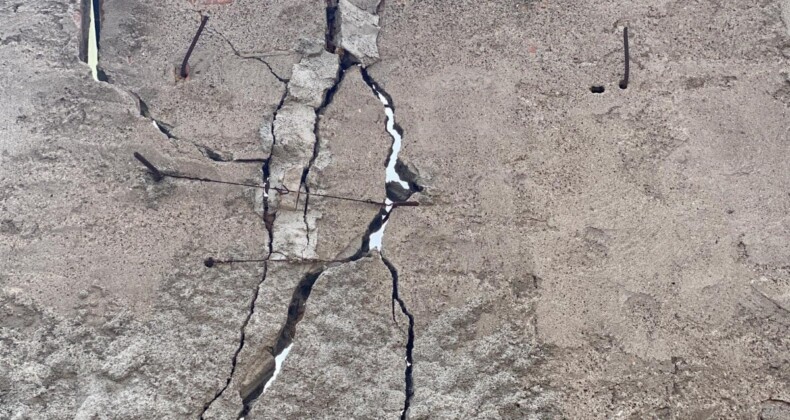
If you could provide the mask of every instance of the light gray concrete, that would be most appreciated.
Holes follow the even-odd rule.
[[[96,82],[80,60],[80,2],[0,4],[0,357],[0,419],[139,419],[398,418],[408,401],[407,418],[576,419],[782,419],[790,416],[790,222],[790,119],[790,23],[788,2],[649,1],[637,3],[549,1],[315,1],[209,0],[156,2],[104,0],[99,65],[108,80]],[[368,84],[374,81],[388,95],[403,133],[400,176],[413,184],[418,207],[395,207],[384,235],[382,252],[369,252],[367,241],[378,206],[308,195],[306,191],[383,202],[390,141],[383,106]],[[211,16],[191,58],[186,80],[177,74],[202,15]],[[623,71],[623,28],[630,33],[631,77],[627,90],[618,87]],[[138,151],[166,174],[202,179],[165,178],[157,182],[134,157]],[[275,357],[290,349],[274,381]],[[414,362],[407,377],[407,354]]]

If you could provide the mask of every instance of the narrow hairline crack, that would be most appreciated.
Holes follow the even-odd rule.
[[[382,260],[389,270],[392,277],[393,320],[394,318],[394,302],[397,302],[402,312],[408,319],[408,328],[405,359],[406,365],[404,376],[405,382],[405,396],[403,409],[401,413],[401,419],[406,420],[411,403],[411,400],[414,394],[413,373],[413,353],[415,337],[414,327],[415,323],[414,317],[399,294],[398,285],[399,278],[397,269],[391,261],[385,257],[383,253],[381,255]]]
[[[88,64],[91,69],[93,78],[98,82],[103,82],[116,90],[132,96],[137,103],[138,112],[140,116],[152,122],[153,126],[169,140],[181,140],[172,133],[173,126],[153,117],[147,104],[136,92],[113,83],[99,64],[99,57],[98,53],[100,40],[99,36],[101,24],[100,19],[101,13],[99,8],[102,3],[102,0],[82,0],[82,34],[83,38],[80,47],[80,59]],[[212,155],[213,150],[189,140],[185,140],[196,148],[203,156],[216,161]],[[84,9],[89,2],[87,14]],[[85,25],[88,21],[91,25]]]
[[[315,117],[313,131],[315,139],[313,146],[313,152],[310,160],[304,169],[300,181],[300,191],[303,185],[306,193],[303,216],[306,231],[307,247],[310,243],[310,231],[308,217],[310,190],[308,179],[309,174],[320,152],[320,120],[327,107],[331,104],[335,94],[344,79],[346,71],[350,66],[344,66],[342,62],[335,77],[335,80],[333,84],[327,91],[321,104],[315,110]]]
[[[230,385],[236,370],[238,361],[238,357],[245,345],[246,333],[246,328],[255,311],[255,305],[260,292],[261,286],[266,279],[268,271],[268,262],[264,261],[264,271],[261,278],[253,292],[253,295],[250,301],[248,313],[243,322],[240,329],[240,339],[239,344],[232,357],[231,364],[231,371],[226,380],[224,385],[215,395],[210,401],[205,404],[199,416],[200,420],[204,419],[204,415],[215,401],[221,397]],[[267,261],[271,254],[271,250],[267,256]]]
[[[218,36],[224,40],[231,49],[234,54],[238,57],[247,60],[255,60],[260,62],[264,64],[268,69],[273,76],[281,83],[286,84],[289,82],[289,79],[281,77],[277,74],[269,63],[261,57],[267,56],[264,54],[259,54],[253,55],[240,52],[224,34],[218,30],[209,27],[205,30],[214,34]]]

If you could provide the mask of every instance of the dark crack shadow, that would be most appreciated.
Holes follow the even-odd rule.
[[[246,328],[255,311],[255,305],[262,285],[266,278],[268,270],[268,263],[264,262],[264,271],[261,280],[257,285],[250,300],[249,309],[240,329],[240,336],[239,345],[232,356],[231,365],[231,371],[225,382],[224,386],[220,389],[210,401],[205,404],[200,414],[199,419],[204,419],[205,414],[214,402],[222,396],[229,386],[234,376],[237,367],[238,357],[244,347],[246,338]]]
[[[268,240],[268,253],[264,261],[269,261],[273,252],[274,233],[273,228],[276,213],[271,212],[269,200],[270,176],[270,166],[276,138],[274,128],[274,123],[278,113],[284,105],[288,92],[288,83],[286,80],[284,92],[272,116],[272,120],[270,124],[270,130],[272,137],[272,143],[269,156],[263,160],[261,168],[264,193],[263,196],[263,218]],[[212,400],[205,404],[200,416],[201,420],[203,419],[205,414],[214,402],[222,396],[229,386],[233,379],[236,371],[238,356],[244,347],[246,335],[246,328],[251,318],[254,314],[255,306],[260,290],[261,286],[265,280],[268,272],[268,262],[265,262],[263,279],[258,284],[256,288],[250,305],[248,314],[241,327],[241,336],[239,345],[232,358],[231,371],[223,388],[219,390]],[[258,387],[257,385],[252,394],[260,395],[268,378]],[[243,397],[244,401],[242,412],[246,413],[249,409],[247,398]],[[273,370],[270,375],[274,373]]]
[[[408,319],[408,327],[407,340],[405,352],[406,366],[404,375],[405,389],[405,396],[403,409],[401,415],[402,420],[408,419],[408,413],[414,393],[413,372],[413,353],[415,337],[414,326],[415,324],[414,317],[408,309],[405,303],[399,294],[399,280],[397,267],[382,254],[382,260],[389,270],[392,277],[393,320],[395,319],[394,314],[394,304],[397,303],[401,311]]]

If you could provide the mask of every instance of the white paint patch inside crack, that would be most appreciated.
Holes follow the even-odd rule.
[[[265,393],[267,389],[271,386],[278,375],[287,356],[293,344],[293,343],[287,347],[279,354],[275,358],[275,370],[271,378],[267,382],[264,386],[263,393]]]
[[[369,237],[369,249],[377,249],[381,252],[384,231],[386,227],[386,221],[378,231],[371,233]]]
[[[395,169],[398,161],[398,156],[402,146],[402,137],[395,126],[395,119],[394,110],[385,95],[377,90],[374,83],[374,90],[378,98],[384,106],[385,114],[387,118],[386,126],[386,130],[392,138],[392,151],[388,159],[385,175],[385,183],[396,182],[405,189],[410,189],[408,182],[403,181]],[[371,233],[369,237],[369,248],[381,251],[384,233],[387,223],[385,222],[378,231]],[[393,209],[393,202],[387,197],[385,201],[386,206],[384,215],[382,215],[382,219],[386,218]]]
[[[94,2],[91,0],[90,15],[90,24],[88,44],[88,64],[91,70],[92,75],[95,81],[99,81],[98,76],[98,44],[96,32],[95,14],[99,11],[94,10]]]
[[[385,107],[385,114],[387,118],[386,128],[393,140],[392,145],[392,151],[386,169],[386,182],[398,182],[403,188],[407,189],[409,188],[409,184],[401,179],[395,169],[400,151],[402,146],[402,137],[395,127],[395,118],[393,109],[384,95],[380,93],[376,94]]]

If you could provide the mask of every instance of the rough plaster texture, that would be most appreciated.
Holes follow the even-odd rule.
[[[384,250],[400,266],[404,295],[418,319],[416,358],[442,364],[470,353],[443,343],[440,359],[431,343],[452,313],[464,320],[444,329],[474,349],[490,341],[501,343],[496,355],[512,358],[490,370],[488,363],[475,363],[472,377],[493,387],[494,372],[513,378],[509,392],[447,406],[446,399],[470,383],[453,369],[436,369],[428,362],[415,364],[415,378],[422,378],[414,403],[413,418],[485,416],[511,418],[531,415],[582,418],[757,418],[766,400],[789,398],[786,326],[789,314],[781,306],[790,285],[787,269],[788,101],[776,95],[787,89],[787,33],[777,4],[650,2],[624,7],[610,3],[527,2],[516,4],[470,3],[448,8],[432,3],[386,3],[379,42],[381,61],[371,72],[394,98],[405,134],[404,156],[431,178],[426,192],[431,201],[418,212],[393,216]],[[622,75],[622,26],[628,24],[631,35],[632,78],[627,90],[616,87]],[[489,315],[470,306],[490,289],[508,296],[488,303]],[[520,346],[506,335],[512,329],[534,346]],[[524,308],[513,304],[519,291],[533,298]],[[590,85],[605,85],[605,94],[590,94]],[[467,19],[473,6],[476,19]]]
[[[311,196],[306,191],[382,201],[389,142],[383,108],[353,63],[361,63],[392,99],[403,134],[402,156],[425,189],[412,197],[421,206],[396,208],[385,233],[383,255],[398,270],[398,294],[414,318],[413,385],[408,418],[790,419],[790,222],[790,123],[790,2],[647,1],[636,4],[559,1],[255,1],[231,0],[103,1],[100,65],[108,80],[97,83],[77,57],[80,43],[80,1],[0,4],[0,387],[0,418],[40,419],[237,419],[246,406],[246,418],[398,418],[406,400],[407,316],[391,301],[394,277],[377,252],[368,253],[364,243],[376,206]],[[131,155],[138,151],[166,173],[267,187],[258,188],[168,177],[158,182]],[[190,61],[188,79],[176,76],[202,15],[211,17]],[[631,84],[622,90],[622,29],[631,33]],[[271,376],[275,355],[292,346],[277,378],[263,395],[254,397]],[[203,264],[207,257],[248,262]],[[326,7],[338,7],[329,29]]]

